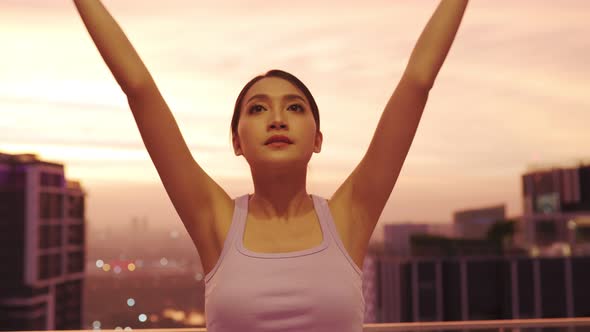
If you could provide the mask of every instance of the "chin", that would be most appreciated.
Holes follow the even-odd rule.
[[[277,170],[296,169],[300,165],[305,165],[306,168],[307,160],[297,158],[282,156],[277,157],[273,156],[272,157],[261,159],[259,159],[256,163],[257,168],[269,170]]]

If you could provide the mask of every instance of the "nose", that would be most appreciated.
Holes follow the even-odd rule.
[[[273,113],[273,116],[271,120],[270,127],[272,129],[283,129],[287,128],[287,125],[284,119],[284,115],[279,111]]]
[[[279,121],[273,120],[271,124],[270,123],[270,128],[272,129],[276,129],[278,128],[283,129],[287,128],[287,126],[283,121]]]

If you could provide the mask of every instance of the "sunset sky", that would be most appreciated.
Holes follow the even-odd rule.
[[[230,145],[229,129],[234,102],[243,85],[253,76],[275,67],[297,75],[310,89],[318,103],[324,140],[321,153],[312,155],[308,177],[308,192],[329,198],[360,161],[369,144],[381,114],[402,73],[417,38],[439,1],[263,1],[109,0],[103,2],[127,34],[150,71],[168,103],[198,164],[233,197],[253,191],[249,167],[243,157],[236,157]],[[415,138],[399,178],[379,222],[451,222],[453,211],[506,203],[508,216],[518,216],[522,211],[520,176],[532,166],[566,166],[590,160],[590,60],[590,26],[587,22],[590,1],[508,1],[479,0],[470,2],[453,46],[431,92]],[[0,1],[0,38],[2,45],[0,68],[0,153],[37,153],[41,159],[65,164],[67,179],[80,180],[87,192],[87,218],[96,225],[127,223],[134,216],[147,216],[151,223],[182,226],[144,146],[125,97],[97,51],[71,1],[6,0]]]

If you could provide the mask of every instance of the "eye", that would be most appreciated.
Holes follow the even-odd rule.
[[[302,105],[298,104],[293,104],[289,106],[289,110],[290,109],[294,106],[296,106],[295,109],[299,108],[302,113],[304,109]]]
[[[255,104],[249,108],[249,113],[258,113],[257,111],[265,108],[261,105],[259,104]]]

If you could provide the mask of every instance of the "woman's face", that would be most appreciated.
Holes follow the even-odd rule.
[[[317,132],[317,127],[308,101],[303,93],[295,86],[288,81],[277,77],[267,77],[258,81],[250,87],[242,102],[237,130],[237,137],[233,138],[234,151],[238,156],[243,155],[252,168],[259,165],[264,167],[270,165],[279,167],[306,166],[314,152],[319,153],[321,149],[322,137],[321,132]],[[280,135],[287,136],[293,143],[281,147],[265,144],[272,135]]]

